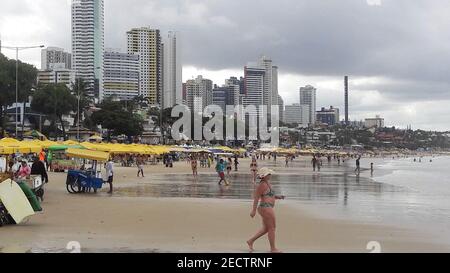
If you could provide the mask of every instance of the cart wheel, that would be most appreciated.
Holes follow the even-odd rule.
[[[69,193],[72,194],[74,193],[71,188],[71,183],[66,183],[66,188]]]
[[[79,182],[77,181],[80,179],[76,178],[70,185],[71,189],[73,192],[74,193],[80,193],[82,192],[82,188]]]

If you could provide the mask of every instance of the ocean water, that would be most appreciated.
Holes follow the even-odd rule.
[[[338,165],[336,161],[325,162],[320,172],[312,172],[309,161],[293,161],[287,169],[283,160],[276,161],[261,161],[259,166],[267,166],[275,170],[276,174],[272,178],[273,187],[277,194],[286,195],[286,200],[281,202],[290,206],[308,211],[320,217],[356,221],[360,223],[387,225],[415,230],[431,235],[437,242],[450,245],[450,157],[424,157],[421,163],[415,162],[410,158],[383,159],[379,158],[362,158],[361,163],[362,171],[359,176],[354,172],[355,164],[354,159]],[[148,197],[207,198],[224,199],[238,199],[250,202],[253,190],[250,173],[232,173],[229,178],[231,186],[218,186],[218,177],[213,172],[208,174],[200,174],[198,179],[194,180],[191,175],[181,174],[153,174],[150,181],[127,187],[119,188],[116,193],[117,196]],[[374,173],[369,172],[370,163],[374,163]]]

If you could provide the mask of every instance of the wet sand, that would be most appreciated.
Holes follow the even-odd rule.
[[[199,168],[199,180],[195,181],[190,173],[190,166],[184,162],[177,162],[174,169],[161,166],[145,166],[146,178],[136,178],[137,168],[116,167],[115,174],[116,193],[111,196],[106,193],[106,186],[99,194],[69,195],[65,189],[65,173],[51,173],[44,203],[44,212],[34,216],[26,223],[16,226],[0,227],[0,252],[66,252],[67,242],[79,241],[84,252],[247,252],[245,241],[255,233],[260,226],[260,218],[251,219],[249,215],[251,209],[249,171],[249,160],[241,160],[240,171],[231,176],[231,187],[218,187],[214,170]],[[449,252],[448,244],[432,243],[432,236],[418,231],[371,221],[345,220],[334,217],[325,216],[314,208],[315,203],[336,205],[344,202],[346,190],[348,203],[354,192],[363,191],[367,193],[391,193],[402,192],[402,188],[374,182],[363,175],[358,178],[351,173],[352,165],[324,168],[320,173],[313,173],[309,166],[309,158],[298,158],[289,169],[284,167],[284,160],[280,158],[277,164],[267,161],[259,164],[272,166],[279,173],[274,178],[274,189],[288,196],[288,200],[278,202],[276,207],[278,248],[286,252],[370,252],[366,248],[368,241],[379,241],[383,252]],[[269,250],[267,239],[263,237],[254,244],[258,253]],[[347,177],[347,182],[342,182],[343,177]]]

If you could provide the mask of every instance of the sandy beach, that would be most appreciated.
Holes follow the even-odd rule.
[[[0,228],[0,252],[69,252],[66,248],[69,241],[79,241],[82,252],[247,252],[245,241],[255,233],[260,226],[260,216],[250,219],[251,202],[250,198],[230,198],[166,197],[147,190],[140,194],[133,194],[121,189],[133,189],[152,184],[157,177],[161,178],[168,174],[183,178],[189,186],[193,186],[204,178],[208,178],[208,191],[220,191],[213,168],[209,169],[199,168],[200,177],[198,182],[192,179],[189,165],[184,162],[176,162],[174,168],[166,168],[161,165],[145,166],[145,178],[136,178],[137,168],[115,167],[115,185],[117,192],[111,196],[106,193],[106,186],[97,194],[68,194],[65,188],[66,173],[50,173],[50,182],[46,187],[46,195],[43,204],[44,212],[35,215],[27,222],[20,225]],[[322,216],[308,206],[303,206],[298,201],[288,200],[278,202],[276,207],[277,219],[277,243],[279,248],[285,252],[371,252],[366,247],[370,241],[380,242],[382,252],[449,252],[449,244],[431,243],[432,236],[412,229],[406,229],[402,227],[376,224],[362,221],[342,220]],[[297,167],[285,169],[286,173],[303,175],[311,173],[308,163],[310,158],[296,159]],[[249,160],[243,159],[240,165],[240,171],[233,175],[245,177],[249,172]],[[256,252],[266,252],[270,249],[265,237],[255,243]],[[276,170],[283,170],[284,160],[280,158]],[[336,173],[334,169],[329,174]]]

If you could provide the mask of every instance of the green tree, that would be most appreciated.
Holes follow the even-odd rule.
[[[16,96],[16,61],[5,57],[4,55],[0,54],[0,117],[1,135],[4,136],[6,122],[5,121],[7,106],[11,105],[15,102]],[[37,69],[33,66],[19,61],[18,66],[19,79],[18,84],[18,98],[19,102],[26,102],[32,88],[36,86],[36,81]]]
[[[70,91],[65,84],[48,84],[46,85],[40,85],[37,89],[33,96],[31,107],[33,111],[39,112],[46,115],[54,115],[56,120],[57,118],[60,122],[62,127],[63,135],[64,139],[66,139],[65,128],[64,123],[62,117],[69,114],[76,109],[77,105],[77,101],[76,96],[72,95]]]
[[[92,114],[92,121],[97,125],[101,125],[103,128],[108,130],[108,139],[113,136],[125,135],[129,137],[138,136],[142,134],[143,130],[143,122],[142,117],[138,115],[128,111],[123,106],[121,102],[106,98],[99,106],[102,109]]]

